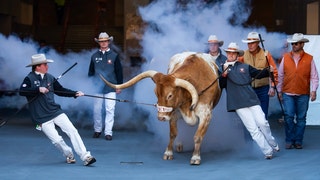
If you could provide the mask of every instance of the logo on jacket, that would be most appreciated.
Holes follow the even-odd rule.
[[[110,58],[107,62],[108,64],[112,64],[112,60]]]
[[[40,85],[40,81],[39,80],[35,80],[34,83],[35,86],[39,87]]]
[[[245,72],[244,68],[240,68],[240,73],[245,73]]]
[[[95,62],[98,63],[99,61],[103,61],[102,60],[101,56],[100,58],[95,58]]]

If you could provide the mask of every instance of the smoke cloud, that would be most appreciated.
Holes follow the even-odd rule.
[[[248,18],[251,12],[249,1],[235,0],[226,0],[208,4],[203,1],[185,1],[186,3],[181,5],[175,1],[158,0],[147,6],[139,8],[139,12],[144,21],[148,23],[148,27],[145,30],[141,44],[143,48],[143,55],[149,61],[144,65],[143,70],[156,70],[163,73],[167,73],[168,64],[170,59],[174,54],[186,51],[203,52],[207,50],[206,44],[208,37],[212,34],[217,35],[219,39],[224,40],[224,44],[222,49],[226,48],[230,42],[237,42],[241,49],[247,49],[247,44],[241,42],[242,39],[246,39],[249,32],[256,31],[260,33],[263,38],[265,47],[269,51],[276,57],[280,57],[283,42],[286,38],[285,34],[281,33],[268,33],[264,27],[243,27],[242,25]],[[202,146],[202,151],[214,150],[237,149],[247,141],[248,137],[240,120],[235,113],[228,113],[226,110],[226,98],[224,92],[217,107],[213,111],[213,118]],[[149,112],[148,129],[155,133],[164,147],[168,144],[169,132],[169,127],[168,123],[159,122],[156,117],[157,113],[154,108],[144,107],[142,108]],[[178,124],[179,134],[175,143],[183,143],[185,150],[193,150],[193,136],[197,127],[190,127],[181,120]],[[153,93],[154,83],[149,80],[143,80],[137,84],[134,98],[138,101],[148,100],[154,102],[157,100]]]
[[[166,74],[170,57],[177,53],[186,51],[205,52],[207,39],[212,34],[217,35],[219,39],[224,40],[223,50],[231,42],[237,42],[242,49],[247,49],[247,45],[240,41],[246,39],[248,32],[257,31],[262,35],[266,49],[270,51],[275,57],[280,56],[285,35],[281,33],[268,33],[264,27],[245,27],[241,26],[249,17],[251,10],[247,1],[237,0],[225,0],[214,3],[206,4],[202,1],[191,1],[182,5],[176,1],[158,0],[138,9],[142,18],[148,25],[144,31],[141,43],[143,50],[143,57],[148,61],[142,66],[141,71],[152,69]],[[23,79],[32,69],[24,67],[31,62],[31,55],[36,54],[40,44],[30,39],[22,40],[13,35],[6,37],[0,34],[0,78],[6,81],[5,89],[15,89],[19,87]],[[202,146],[202,151],[237,149],[245,143],[245,136],[244,129],[240,120],[235,114],[226,112],[225,93],[223,93],[219,103],[213,111],[213,118]],[[88,79],[87,74],[90,57],[95,50],[84,50],[78,53],[70,52],[66,54],[60,54],[51,48],[45,55],[56,62],[49,64],[49,72],[57,77],[68,68],[76,62],[79,64],[66,74],[59,81],[64,87],[82,91],[86,94],[91,94],[98,86]],[[116,112],[115,129],[146,129],[155,134],[159,144],[165,149],[169,136],[169,126],[167,122],[159,122],[156,116],[158,111],[153,106],[149,106],[131,103],[117,103]],[[82,126],[92,126],[92,114],[93,98],[83,97],[75,99],[55,97],[57,102],[73,116],[71,120]],[[123,91],[117,98],[153,104],[157,101],[154,91],[154,83],[149,79],[144,79],[134,86]],[[182,143],[187,151],[193,149],[193,137],[196,127],[190,127],[182,121],[178,122],[179,134],[175,143]],[[3,96],[0,100],[0,108],[9,107],[19,108],[26,103],[25,97],[16,96]],[[130,69],[130,65],[123,63],[124,68]]]
[[[15,35],[5,36],[0,33],[0,74],[1,90],[18,90],[25,76],[31,71],[31,67],[26,68],[25,66],[31,63],[31,56],[38,53],[39,47],[39,43],[31,39],[21,39]],[[94,95],[96,89],[99,89],[99,85],[93,83],[87,75],[91,56],[97,49],[86,50],[76,53],[71,51],[65,54],[61,54],[49,47],[46,53],[46,58],[54,60],[54,62],[48,64],[49,68],[48,72],[54,76],[58,77],[76,62],[78,64],[60,78],[59,81],[65,88],[81,91],[88,95]],[[94,99],[86,96],[77,98],[78,99],[55,96],[56,102],[61,104],[62,108],[70,115],[70,120],[79,126],[93,128],[93,122],[92,118],[93,104]],[[135,121],[131,120],[132,112],[137,110],[134,104],[124,103],[119,102],[116,106],[116,119],[120,120],[115,122],[115,128],[138,129],[145,129],[145,127],[141,125],[141,121]],[[25,97],[19,96],[18,93],[4,93],[0,98],[0,108],[15,108],[19,109],[24,107],[27,102]],[[123,92],[117,96],[117,100],[132,100],[132,88]],[[123,61],[123,68],[126,69],[128,65]]]

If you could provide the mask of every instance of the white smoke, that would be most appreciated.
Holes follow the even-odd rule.
[[[25,76],[31,71],[31,67],[26,68],[25,66],[31,63],[31,56],[38,53],[39,45],[37,42],[31,39],[25,39],[23,40],[14,35],[6,36],[0,34],[0,70],[1,90],[4,91],[18,90]],[[71,51],[65,54],[62,54],[49,47],[49,51],[45,53],[47,58],[55,61],[48,64],[49,68],[48,73],[52,74],[53,76],[58,77],[74,64],[78,64],[75,66],[62,76],[58,81],[66,88],[73,90],[78,90],[83,92],[87,95],[94,95],[96,89],[99,89],[99,85],[93,83],[88,77],[88,72],[91,55],[98,49],[85,50],[77,53]],[[77,124],[79,126],[93,128],[92,110],[93,108],[93,98],[85,96],[76,99],[57,96],[55,96],[56,102],[61,104],[62,108],[70,115],[70,120]],[[141,125],[141,121],[133,121],[131,113],[136,110],[135,105],[127,103],[118,102],[116,106],[116,117],[115,128],[139,129],[143,129]],[[27,103],[26,98],[17,94],[19,93],[2,93],[0,100],[0,108],[24,108]],[[117,100],[132,100],[132,88],[117,95]],[[128,65],[123,61],[123,66],[125,70]],[[10,117],[9,121],[16,118],[14,117]]]
[[[207,48],[206,43],[210,34],[214,34],[224,41],[223,50],[231,42],[237,42],[243,50],[248,46],[240,41],[246,39],[248,32],[257,31],[262,35],[266,49],[270,51],[274,56],[279,56],[286,35],[279,33],[268,33],[264,27],[242,27],[243,23],[247,20],[250,14],[250,6],[243,0],[222,0],[214,4],[204,5],[202,1],[191,1],[184,6],[179,5],[176,1],[159,0],[139,9],[139,13],[148,26],[145,30],[141,44],[143,48],[143,55],[147,62],[143,65],[142,70],[152,69],[166,74],[170,57],[177,53],[188,51],[204,52]],[[7,89],[15,89],[19,87],[23,79],[32,69],[24,67],[31,62],[31,55],[36,54],[39,47],[38,43],[30,39],[22,40],[13,35],[7,37],[0,34],[0,78],[5,80]],[[225,94],[223,94],[219,103],[213,112],[213,118],[203,143],[203,151],[210,150],[235,149],[244,142],[243,128],[239,118],[233,113],[226,113]],[[90,57],[95,50],[85,50],[79,53],[70,52],[66,54],[61,54],[52,49],[47,54],[47,58],[54,59],[54,63],[49,64],[49,73],[57,77],[68,68],[76,62],[79,63],[59,80],[64,87],[82,91],[86,94],[91,94],[98,87],[89,80],[87,75]],[[169,137],[169,124],[157,120],[155,107],[130,103],[117,103],[116,112],[115,128],[143,129],[144,125],[159,138],[159,144],[165,146]],[[76,118],[70,120],[78,122],[81,126],[92,125],[92,114],[93,98],[81,97],[76,99],[70,98],[62,98],[56,97],[57,102]],[[156,97],[153,92],[154,84],[150,79],[145,79],[131,88],[124,90],[117,98],[152,104],[156,103]],[[185,151],[193,148],[193,137],[196,127],[190,127],[180,120],[177,142],[183,142]],[[20,107],[27,102],[24,97],[15,96],[11,97],[0,97],[0,108],[11,107]],[[129,65],[123,64],[125,69]]]
[[[26,54],[35,54],[36,50],[34,47],[34,43],[31,39],[24,42],[17,37],[13,36],[6,37],[0,34],[0,61],[1,65],[0,68],[1,90],[4,88],[12,90],[19,88],[21,82],[22,82],[23,78],[28,72],[27,68],[23,68],[31,61],[26,61]],[[22,106],[22,99],[16,96],[11,97],[5,97],[0,100],[1,107],[16,107]],[[27,58],[30,59],[31,55]]]
[[[251,11],[248,2],[240,0],[230,0],[218,1],[219,3],[204,4],[203,1],[189,1],[183,6],[176,1],[158,0],[147,6],[139,8],[139,12],[144,21],[148,23],[148,27],[145,30],[141,44],[143,48],[143,55],[148,61],[144,66],[143,70],[156,70],[166,74],[170,57],[177,53],[185,51],[203,52],[207,49],[206,44],[209,35],[213,34],[225,42],[222,49],[226,48],[230,42],[237,42],[242,49],[247,49],[247,44],[241,42],[242,39],[246,39],[249,32],[254,31],[259,32],[264,40],[264,46],[276,57],[280,56],[280,51],[283,45],[283,40],[287,37],[281,33],[268,33],[264,27],[249,27],[245,28],[241,25],[248,19]],[[242,121],[233,113],[226,112],[225,94],[223,94],[219,103],[213,112],[213,117],[202,147],[203,151],[215,149],[237,149],[244,141]],[[148,126],[150,131],[155,133],[164,147],[168,143],[169,135],[169,127],[168,123],[159,122],[156,117],[157,113],[155,108],[143,107],[150,115],[148,122]],[[148,101],[155,102],[156,98],[153,92],[154,85],[152,81],[148,80],[143,80],[136,85],[135,98],[138,101]],[[191,150],[193,147],[193,137],[196,127],[188,127],[184,122],[180,121],[178,125],[179,133],[176,143],[183,142],[185,150]]]

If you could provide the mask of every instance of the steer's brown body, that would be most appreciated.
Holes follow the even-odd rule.
[[[158,119],[162,121],[169,121],[170,125],[170,140],[163,157],[165,160],[169,159],[173,159],[173,144],[178,132],[177,127],[177,113],[180,113],[186,123],[192,126],[199,124],[194,136],[194,149],[190,164],[199,165],[201,160],[200,155],[200,147],[204,136],[210,123],[212,110],[219,100],[221,93],[217,79],[218,77],[218,71],[216,65],[212,62],[211,57],[206,54],[198,53],[185,52],[172,57],[167,75],[154,71],[147,71],[140,74],[123,84],[119,85],[112,85],[103,78],[104,81],[111,87],[122,89],[133,85],[140,80],[148,77],[152,78],[156,85],[155,88],[155,93],[158,99],[157,105],[158,107]]]

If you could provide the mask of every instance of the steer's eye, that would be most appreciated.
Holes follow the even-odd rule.
[[[173,99],[172,98],[173,94],[172,96],[171,92],[169,95],[168,93],[167,100]]]

